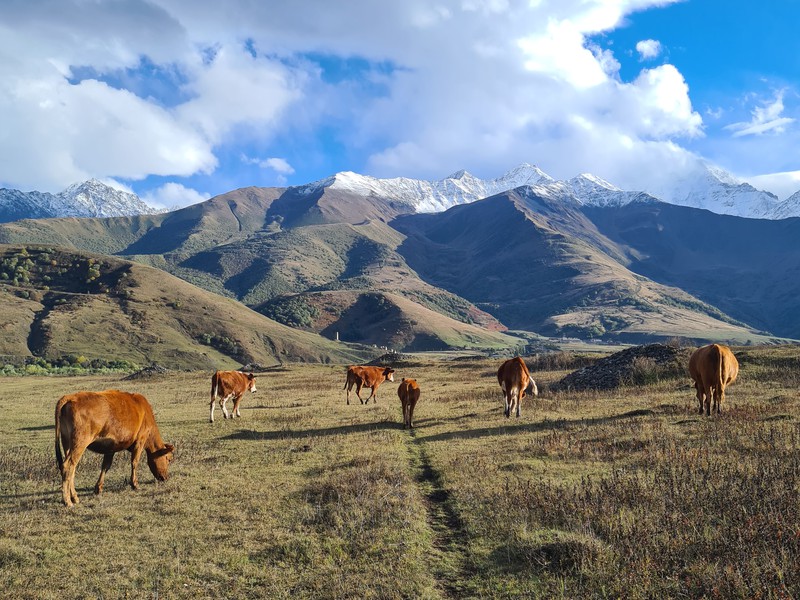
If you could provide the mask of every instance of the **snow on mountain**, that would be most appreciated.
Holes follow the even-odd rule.
[[[499,178],[490,180],[482,180],[465,171],[459,171],[442,180],[436,181],[427,181],[402,177],[389,179],[380,179],[349,172],[342,172],[328,178],[296,188],[299,192],[310,193],[324,188],[347,191],[367,196],[372,195],[397,201],[408,205],[416,212],[441,212],[453,206],[470,202],[525,185],[533,185],[555,181],[537,167],[529,164],[522,164]]]
[[[523,163],[497,179],[482,180],[462,170],[436,182],[406,178],[380,179],[349,172],[341,172],[322,180],[293,188],[302,193],[310,193],[325,188],[390,199],[407,205],[415,212],[440,212],[456,205],[467,203],[522,186],[531,186],[534,193],[551,198],[568,198],[582,205],[603,207],[622,206],[631,202],[659,200],[673,204],[709,210],[716,213],[752,218],[777,219],[800,215],[800,192],[782,202],[770,192],[758,190],[723,170],[706,163],[689,175],[681,178],[667,179],[661,184],[655,184],[642,191],[625,191],[592,174],[584,173],[568,180],[555,180],[534,165]]]
[[[773,212],[771,218],[778,219],[800,216],[800,191],[798,191],[781,202],[778,205]]]
[[[406,178],[380,179],[349,172],[342,172],[322,180],[294,188],[302,193],[312,193],[323,188],[346,191],[366,196],[372,195],[383,198],[389,198],[407,205],[415,212],[441,212],[453,206],[467,203],[520,187],[529,187],[532,193],[552,199],[570,199],[578,204],[594,206],[620,206],[642,198],[653,199],[642,192],[624,191],[596,176],[585,173],[566,181],[557,181],[535,166],[523,163],[500,177],[490,180],[482,180],[465,171],[459,171],[442,180],[429,181]]]
[[[782,202],[775,195],[769,192],[758,190],[752,186],[737,179],[728,172],[708,164],[703,164],[692,173],[679,179],[674,179],[655,188],[646,191],[667,202],[673,204],[709,210],[716,213],[752,218],[782,218],[778,216]]]
[[[81,217],[104,217],[127,216],[142,214],[151,214],[162,212],[143,202],[137,195],[115,189],[95,179],[74,184],[57,194],[44,193],[35,191],[29,192],[22,192],[18,190],[0,189],[0,221],[10,221],[25,218]]]

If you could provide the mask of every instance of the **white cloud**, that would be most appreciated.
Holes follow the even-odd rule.
[[[150,174],[177,175],[214,172],[222,146],[234,147],[240,140],[311,139],[321,124],[349,156],[360,157],[350,168],[382,176],[439,176],[463,167],[482,175],[494,175],[521,161],[537,162],[552,175],[565,178],[587,170],[624,186],[627,180],[615,175],[657,165],[665,170],[693,157],[678,145],[680,138],[702,136],[702,119],[693,108],[684,76],[671,64],[644,71],[632,81],[621,81],[619,63],[611,51],[589,43],[589,37],[618,27],[631,12],[667,5],[673,0],[574,0],[525,2],[458,0],[353,1],[344,4],[318,0],[296,3],[213,2],[209,0],[136,0],[101,2],[32,0],[12,5],[0,24],[0,116],[0,181],[41,188],[62,186],[88,176],[136,179]],[[169,103],[147,88],[126,90],[96,81],[71,79],[89,67],[102,76],[139,66],[143,57],[181,83]],[[300,166],[275,159],[265,166],[284,178]]]
[[[661,43],[658,40],[648,39],[639,41],[636,45],[636,49],[640,56],[640,60],[649,60],[658,57],[662,51]]]
[[[191,188],[188,188],[179,183],[171,182],[162,186],[143,195],[142,200],[148,204],[157,208],[165,208],[170,209],[183,207],[202,202],[209,199],[210,195],[205,193],[201,193]]]
[[[774,193],[780,200],[784,200],[800,190],[800,171],[788,171],[761,175],[743,178],[749,183],[758,189],[765,190]]]
[[[293,174],[295,170],[284,158],[272,157],[264,159],[252,158],[242,154],[241,158],[244,163],[256,165],[262,168],[269,169],[281,174],[288,175]]]
[[[739,122],[728,125],[724,128],[734,132],[732,136],[737,137],[751,135],[760,135],[767,132],[777,133],[784,133],[786,130],[786,126],[794,122],[795,118],[781,117],[785,107],[783,102],[784,94],[784,90],[779,90],[776,94],[774,100],[770,102],[763,102],[761,106],[757,106],[751,111],[752,119],[748,122]]]

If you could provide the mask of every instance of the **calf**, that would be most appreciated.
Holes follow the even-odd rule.
[[[229,414],[226,408],[226,404],[229,399],[233,398],[234,402],[230,417],[241,416],[239,409],[240,402],[242,397],[247,391],[256,392],[255,377],[251,372],[246,374],[239,371],[216,371],[212,377],[210,412],[210,422],[214,422],[215,401],[218,399],[225,419],[229,418]]]
[[[722,404],[725,398],[725,387],[736,380],[739,368],[737,359],[728,347],[718,344],[712,344],[697,349],[690,358],[689,365],[690,376],[694,381],[694,385],[699,406],[699,414],[711,415],[713,399],[713,412],[720,413]]]
[[[534,381],[531,377],[528,369],[523,360],[519,356],[506,361],[499,367],[497,375],[499,383],[503,392],[505,405],[504,414],[508,419],[512,411],[516,407],[516,417],[519,418],[521,413],[521,402],[527,392],[534,396],[538,396],[538,389]]]
[[[398,395],[401,401],[404,423],[404,428],[413,428],[413,412],[420,395],[420,389],[417,383],[414,379],[409,379],[403,378],[398,388]]]
[[[110,469],[115,453],[124,450],[131,452],[131,485],[133,489],[138,489],[137,468],[142,452],[146,453],[148,466],[157,480],[162,481],[168,479],[168,466],[173,457],[174,447],[164,442],[157,427],[151,406],[144,396],[117,390],[108,390],[100,392],[83,391],[61,397],[55,406],[55,451],[58,467],[61,473],[63,502],[68,507],[79,502],[74,482],[76,467],[86,449],[104,455],[100,475],[94,490],[96,494],[101,493],[106,472]],[[65,453],[62,457],[62,444]]]
[[[377,400],[377,389],[383,381],[394,382],[394,369],[388,367],[370,366],[349,366],[347,372],[345,385],[343,389],[347,389],[347,403],[349,406],[349,397],[353,386],[356,385],[356,394],[363,405],[365,402],[360,395],[361,387],[367,387],[371,388],[371,395],[367,398],[366,403],[372,398],[375,404]]]

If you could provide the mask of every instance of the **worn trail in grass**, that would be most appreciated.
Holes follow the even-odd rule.
[[[452,598],[464,597],[465,589],[463,583],[465,579],[467,556],[467,535],[461,518],[448,490],[443,484],[441,474],[434,469],[424,442],[411,430],[409,440],[409,446],[411,458],[410,464],[426,506],[428,523],[434,535],[430,555],[430,569],[437,582],[437,586],[445,597]]]

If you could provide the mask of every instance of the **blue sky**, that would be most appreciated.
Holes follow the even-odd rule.
[[[441,0],[307,0],[294,2],[231,0],[0,0],[0,186],[56,192],[74,182],[94,177],[134,191],[154,205],[185,205],[238,187],[299,185],[345,170],[381,177],[404,176],[438,180],[463,167],[479,177],[494,178],[522,162],[534,163],[557,179],[588,171],[627,189],[657,190],[709,162],[783,198],[800,189],[800,129],[797,122],[800,43],[793,29],[800,20],[800,5],[788,0],[763,4],[736,0]]]

